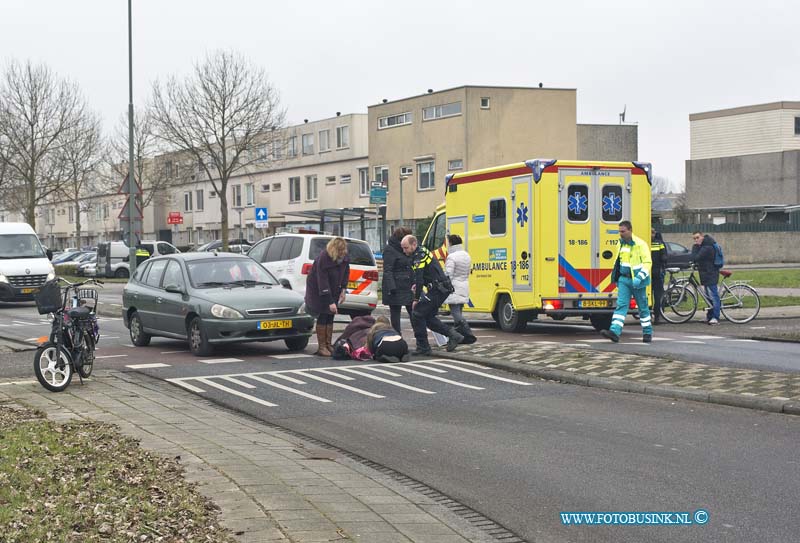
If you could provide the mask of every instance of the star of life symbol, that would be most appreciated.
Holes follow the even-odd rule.
[[[588,198],[581,193],[577,191],[568,197],[568,210],[576,214],[580,214],[587,210],[588,204]]]
[[[524,202],[521,202],[519,206],[516,211],[516,221],[520,227],[524,226],[528,219],[528,209]]]
[[[615,193],[612,192],[603,198],[603,211],[611,215],[617,215],[621,210],[621,197]]]

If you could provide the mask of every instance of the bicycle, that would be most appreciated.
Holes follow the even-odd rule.
[[[37,308],[40,314],[49,314],[51,321],[51,331],[49,335],[42,337],[34,359],[34,369],[37,379],[43,387],[53,392],[62,392],[70,383],[74,373],[78,374],[81,381],[91,375],[95,358],[94,351],[99,339],[99,328],[96,316],[96,310],[98,295],[96,288],[80,288],[86,285],[102,288],[103,283],[94,279],[90,279],[77,283],[72,283],[62,278],[45,283],[36,298]],[[59,281],[66,283],[63,293],[63,300]],[[95,300],[93,305],[87,306],[87,300]]]
[[[709,307],[713,306],[711,299],[706,295],[705,290],[700,284],[695,275],[696,268],[693,267],[688,277],[675,278],[675,274],[680,272],[680,268],[668,268],[669,281],[665,287],[662,299],[661,314],[668,322],[676,324],[684,323],[692,319],[698,308],[698,303],[701,298]],[[760,310],[760,297],[755,289],[744,281],[738,281],[728,284],[725,280],[732,276],[733,272],[725,270],[720,270],[721,280],[718,286],[721,305],[721,315],[731,322],[739,324],[747,323],[755,319]]]

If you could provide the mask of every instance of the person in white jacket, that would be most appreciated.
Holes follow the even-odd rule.
[[[464,250],[462,238],[458,235],[452,234],[448,236],[448,254],[445,265],[445,270],[453,285],[454,291],[445,301],[449,306],[454,322],[456,330],[467,338],[473,341],[464,341],[470,343],[475,341],[475,337],[463,315],[463,305],[469,302],[469,276],[471,272],[471,256]]]

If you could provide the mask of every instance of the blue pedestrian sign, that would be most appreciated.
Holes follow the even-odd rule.
[[[255,210],[255,228],[264,228],[268,227],[268,209],[265,207],[256,207]]]

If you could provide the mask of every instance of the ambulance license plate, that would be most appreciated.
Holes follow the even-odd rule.
[[[356,281],[349,281],[347,285],[347,288],[350,289],[354,289],[358,288],[358,282]]]
[[[271,320],[269,321],[259,321],[259,330],[265,330],[290,328],[292,328],[292,320]]]
[[[604,308],[609,307],[609,302],[606,300],[583,300],[579,302],[579,307],[584,308]]]
[[[37,288],[23,288],[21,291],[22,294],[30,294],[38,292],[39,289]]]

